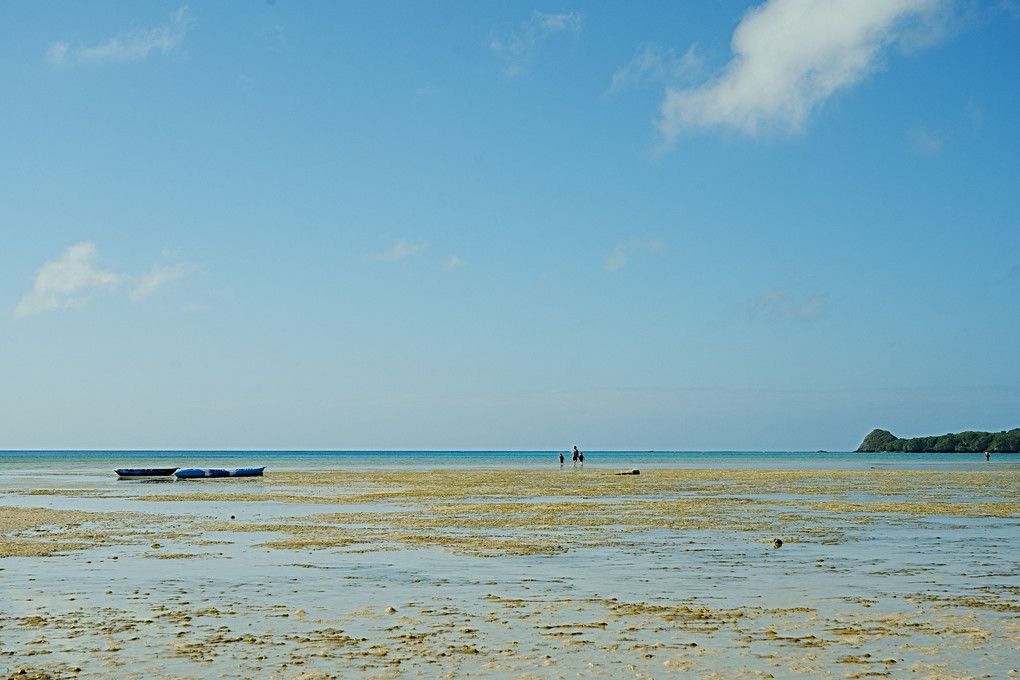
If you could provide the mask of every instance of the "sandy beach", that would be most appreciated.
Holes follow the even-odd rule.
[[[128,481],[96,488],[70,485],[6,490],[0,495],[0,667],[6,678],[246,678],[317,679],[350,677],[643,678],[1020,678],[1020,471],[1012,468],[981,470],[860,470],[651,469],[629,476],[612,469],[576,468],[267,472],[264,478],[192,482]]]

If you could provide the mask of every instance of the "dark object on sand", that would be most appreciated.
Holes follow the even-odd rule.
[[[160,476],[168,476],[173,474],[179,467],[171,468],[126,468],[116,469],[115,472],[122,477]]]
[[[179,470],[174,473],[177,478],[182,479],[221,477],[237,477],[262,476],[265,466],[260,467],[231,469],[187,469]]]
[[[624,472],[619,472],[615,474],[619,475],[639,475],[640,473],[639,469],[635,469],[630,471]]]
[[[779,538],[775,538],[773,542],[774,549],[775,548],[779,548],[783,545],[783,541]]]

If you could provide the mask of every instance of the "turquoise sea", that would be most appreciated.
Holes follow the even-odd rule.
[[[542,468],[558,465],[558,451],[269,451],[263,450],[191,451],[116,450],[22,451],[0,451],[0,474],[34,473],[39,474],[107,474],[118,467],[238,467],[265,465],[269,469],[283,471],[337,469],[342,470],[506,467],[515,468]],[[953,470],[986,469],[989,465],[1020,467],[1020,455],[1000,453],[987,462],[982,454],[866,454],[843,452],[719,451],[585,451],[585,466],[600,468],[677,468],[854,470],[875,469],[902,470]],[[563,451],[570,466],[569,448]]]

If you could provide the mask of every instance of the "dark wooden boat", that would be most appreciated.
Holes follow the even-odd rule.
[[[205,469],[191,468],[178,470],[174,473],[177,478],[182,479],[212,478],[219,477],[239,477],[262,476],[265,466],[260,467],[254,467],[231,469],[216,469],[218,468]]]
[[[177,466],[170,468],[126,468],[116,469],[115,472],[122,477],[138,477],[161,476],[169,476],[179,469]]]

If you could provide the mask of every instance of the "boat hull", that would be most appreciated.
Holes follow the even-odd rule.
[[[175,467],[171,468],[126,468],[116,469],[115,472],[121,477],[137,477],[160,476],[169,476],[175,473],[180,468]]]
[[[216,478],[223,477],[241,477],[262,476],[265,466],[260,467],[256,467],[232,469],[220,469],[216,468],[206,469],[188,468],[190,469],[179,469],[174,473],[177,478],[184,479]]]

